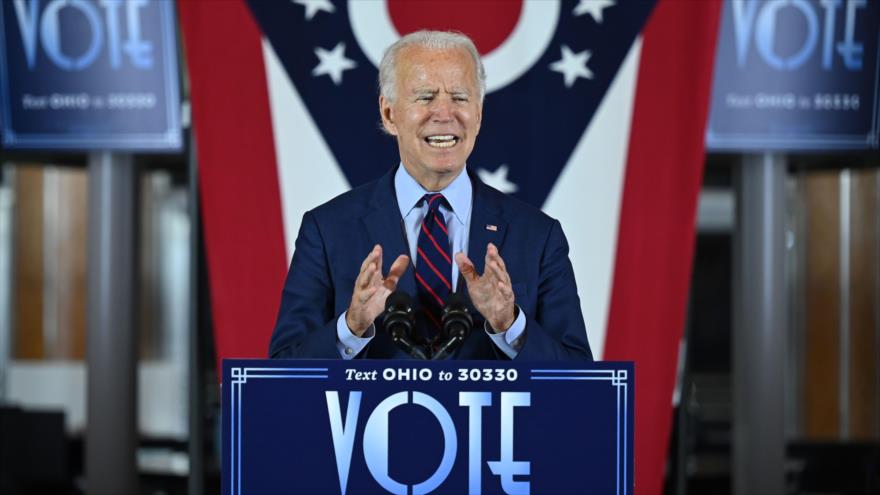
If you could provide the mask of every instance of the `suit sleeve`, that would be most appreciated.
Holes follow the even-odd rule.
[[[284,287],[278,317],[270,343],[269,354],[270,358],[314,358],[339,359],[340,354],[336,345],[337,319],[339,315],[334,314],[334,290],[327,260],[326,247],[313,212],[305,212],[295,246],[294,254]]]
[[[549,231],[541,257],[536,308],[535,314],[526,314],[525,342],[517,356],[516,360],[539,361],[568,360],[592,360],[592,353],[588,342],[574,275],[568,255],[569,248],[560,224],[554,220]]]

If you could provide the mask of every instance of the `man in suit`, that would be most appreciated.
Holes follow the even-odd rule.
[[[428,356],[441,342],[441,311],[451,292],[466,293],[471,303],[475,328],[452,356],[459,359],[509,359],[532,360],[592,359],[568,253],[568,246],[559,222],[537,210],[482,183],[465,166],[480,130],[485,90],[485,70],[471,39],[457,33],[421,31],[402,37],[387,50],[380,65],[380,112],[384,130],[397,139],[401,163],[379,179],[343,194],[304,215],[284,289],[278,319],[270,345],[270,357],[353,358],[408,358],[383,330],[381,318],[387,297],[397,289],[416,296],[417,338],[424,343]]]

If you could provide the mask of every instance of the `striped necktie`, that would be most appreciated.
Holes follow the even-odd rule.
[[[426,326],[428,340],[434,340],[441,330],[441,312],[452,289],[451,282],[452,261],[449,237],[445,220],[440,208],[441,204],[451,211],[451,207],[441,193],[428,193],[419,200],[418,207],[427,202],[428,208],[420,229],[417,245],[417,259],[415,265],[415,274],[417,281],[417,295],[422,311],[428,322]]]

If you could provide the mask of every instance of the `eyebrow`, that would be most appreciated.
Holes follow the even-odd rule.
[[[412,91],[412,95],[423,95],[425,94],[436,95],[440,93],[440,89],[417,88]],[[470,92],[463,88],[457,88],[448,92],[449,94],[456,95],[465,95],[469,96]]]

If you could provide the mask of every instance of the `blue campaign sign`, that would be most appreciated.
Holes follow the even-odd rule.
[[[84,150],[107,149],[174,151],[181,149],[180,107],[174,2],[158,0],[5,0],[0,3],[0,26],[2,41],[0,48],[0,96],[2,100],[3,145],[8,148]]]
[[[717,53],[711,111],[707,133],[707,145],[710,149],[747,151],[782,150],[788,151],[877,148],[878,142],[878,64],[880,37],[880,2],[864,0],[729,0],[724,3]]]
[[[223,360],[222,493],[229,495],[265,493],[324,494],[428,494],[496,493],[631,494],[633,486],[633,415],[634,379],[632,363],[516,363],[448,361],[444,362],[308,360]]]

